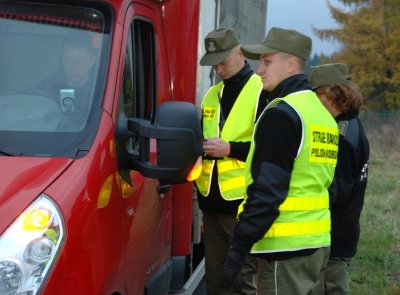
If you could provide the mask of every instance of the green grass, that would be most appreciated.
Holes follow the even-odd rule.
[[[391,119],[381,120],[375,117],[368,116],[363,121],[370,143],[371,153],[370,157],[369,176],[364,206],[361,217],[361,234],[357,254],[353,259],[349,268],[350,276],[350,286],[351,294],[362,295],[389,295],[400,294],[400,120],[395,117]]]

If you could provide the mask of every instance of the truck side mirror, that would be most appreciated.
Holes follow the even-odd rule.
[[[125,132],[125,137],[136,137],[139,142],[139,151],[125,150],[123,159],[121,175],[129,182],[131,181],[126,169],[139,171],[144,176],[159,179],[161,184],[174,184],[188,182],[187,177],[198,162],[202,154],[202,139],[200,123],[196,109],[193,104],[185,102],[166,102],[159,105],[156,114],[155,123],[153,124],[146,120],[134,118],[126,120],[128,132]],[[156,160],[150,161],[150,139],[155,139],[156,143]]]

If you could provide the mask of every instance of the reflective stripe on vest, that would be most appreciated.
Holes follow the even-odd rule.
[[[260,241],[253,245],[251,252],[256,253],[291,251],[310,248],[316,248],[330,245],[330,223],[329,198],[328,188],[333,179],[338,147],[338,130],[336,122],[312,91],[300,91],[281,99],[276,99],[268,105],[267,109],[283,101],[289,104],[298,114],[302,121],[302,139],[297,158],[295,159],[290,181],[288,195],[279,208],[280,214],[271,227]],[[246,169],[246,185],[253,183],[250,171],[255,148],[253,139],[250,149]],[[239,215],[243,210],[244,202],[239,208]]]
[[[243,88],[236,100],[226,120],[221,132],[219,131],[220,115],[221,111],[218,96],[219,94],[222,98],[223,85],[223,81],[210,88],[206,94],[202,103],[203,136],[206,138],[219,137],[227,142],[234,141],[250,141],[253,132],[259,96],[262,89],[262,83],[259,76],[253,74]],[[219,187],[222,197],[227,200],[243,199],[245,190],[245,162],[240,161],[229,157],[217,160],[218,178]],[[203,168],[200,176],[196,181],[197,186],[201,194],[206,197],[209,193],[211,183],[212,171],[216,160],[203,160]]]

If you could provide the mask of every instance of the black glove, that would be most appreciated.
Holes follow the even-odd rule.
[[[237,278],[238,275],[245,262],[245,253],[242,252],[232,247],[230,247],[228,251],[228,252],[224,266],[224,273],[226,277],[232,285],[234,291],[239,292],[241,292],[241,285]]]

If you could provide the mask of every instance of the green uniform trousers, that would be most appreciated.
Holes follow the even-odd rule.
[[[330,249],[329,247],[320,248],[311,255],[295,257],[283,260],[275,261],[268,261],[262,258],[258,258],[257,289],[257,295],[307,295],[305,294],[320,295],[324,293],[324,271],[327,265]]]
[[[349,294],[349,281],[348,268],[351,258],[334,258],[330,257],[328,263],[327,268],[324,273],[325,279],[325,294],[330,295],[342,295]]]
[[[229,247],[229,243],[232,237],[234,227],[237,221],[235,217],[227,214],[218,214],[203,212],[204,232],[205,262],[205,272],[207,295],[243,294],[250,295],[255,295],[256,293],[255,279],[257,259],[248,255],[246,258],[246,262],[239,274],[238,279],[242,288],[241,293],[238,293],[231,290],[230,282],[225,278],[224,271],[224,265]]]

